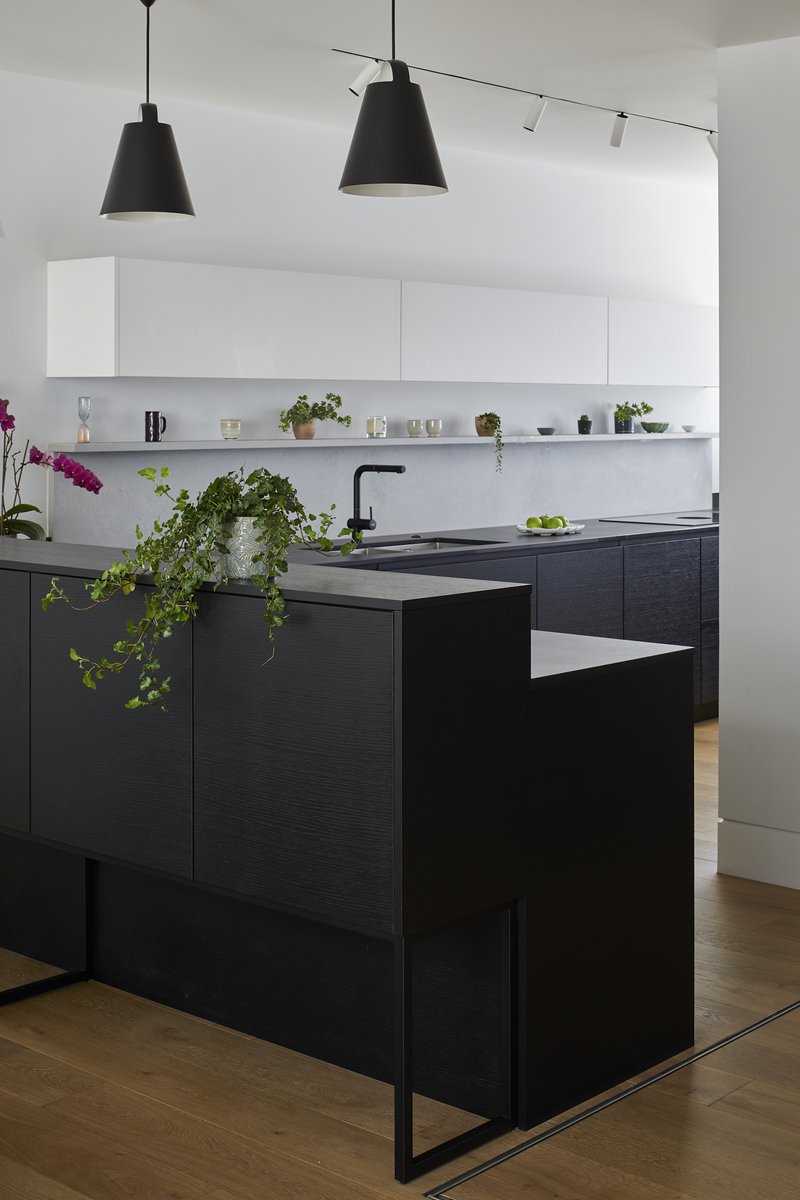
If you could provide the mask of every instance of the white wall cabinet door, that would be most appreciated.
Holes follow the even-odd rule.
[[[399,379],[400,286],[397,281],[340,276],[125,259],[120,262],[119,374],[130,376],[316,379]]]
[[[715,307],[674,303],[610,299],[609,304],[609,384],[696,386],[719,386],[719,311]]]
[[[453,285],[403,282],[402,376],[404,380],[605,384],[607,379],[607,303],[606,298]]]
[[[117,260],[112,257],[49,262],[47,266],[47,375],[53,377],[103,377],[117,375]]]
[[[48,374],[83,377],[113,374],[132,377],[342,379],[398,380],[400,376],[400,283],[390,280],[130,259],[99,259],[50,264],[48,311]]]

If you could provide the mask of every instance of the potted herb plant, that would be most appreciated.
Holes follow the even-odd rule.
[[[645,416],[653,411],[653,406],[643,401],[642,403],[618,403],[614,411],[614,432],[618,434],[634,433],[634,418]]]
[[[475,426],[478,436],[494,437],[495,441],[496,463],[496,470],[501,472],[502,468],[503,447],[501,421],[500,416],[493,412],[485,412],[475,417]]]
[[[180,627],[196,617],[199,608],[198,589],[208,582],[215,588],[233,578],[250,578],[263,594],[269,641],[286,619],[279,578],[287,569],[286,550],[295,543],[328,551],[334,544],[327,536],[334,519],[330,514],[308,514],[289,479],[260,468],[246,475],[243,468],[215,479],[192,502],[185,488],[173,493],[168,482],[169,468],[142,468],[138,474],[154,484],[156,495],[172,502],[172,516],[156,523],[147,537],[137,525],[135,549],[124,551],[123,560],[112,564],[100,577],[85,584],[92,603],[75,605],[55,577],[42,603],[45,610],[54,602],[63,602],[76,610],[87,611],[120,595],[131,595],[142,582],[153,585],[143,591],[143,610],[138,622],[130,621],[112,649],[115,656],[92,659],[72,649],[69,654],[83,672],[83,684],[92,690],[108,674],[121,672],[132,660],[139,664],[138,692],[125,704],[130,709],[164,704],[170,689],[170,679],[161,675],[158,646]],[[356,545],[349,530],[340,531],[351,539],[339,552],[346,556]]]
[[[592,426],[592,420],[585,414],[581,414],[578,419],[578,433],[581,435],[587,435],[591,434]]]
[[[95,494],[99,493],[102,483],[90,469],[64,454],[54,455],[41,451],[27,440],[22,451],[14,451],[13,445],[16,420],[9,410],[9,400],[0,398],[0,429],[3,439],[0,484],[0,536],[21,537],[33,540],[44,540],[45,532],[42,526],[29,518],[29,514],[41,512],[37,506],[22,502],[21,497],[23,474],[29,463],[51,469],[57,474],[62,474],[76,486]],[[7,485],[10,485],[10,504],[6,502]]]
[[[343,403],[341,397],[333,393],[327,393],[324,401],[309,403],[307,395],[301,395],[295,403],[288,410],[281,410],[279,420],[280,429],[284,432],[293,431],[295,438],[303,440],[311,439],[315,436],[317,420],[334,420],[338,423],[350,427],[351,417],[338,411]]]

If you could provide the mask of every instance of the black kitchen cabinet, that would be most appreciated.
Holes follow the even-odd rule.
[[[80,669],[68,658],[71,646],[86,656],[108,655],[114,642],[125,632],[126,619],[138,619],[144,606],[140,590],[88,612],[74,612],[62,603],[42,612],[41,601],[50,584],[51,575],[32,574],[31,579],[31,833],[64,846],[189,878],[192,864],[191,687],[192,630],[188,627],[159,648],[163,672],[173,678],[166,713],[157,708],[132,711],[123,706],[138,688],[138,673],[133,665],[120,675],[107,676],[94,692],[82,686]],[[83,603],[82,579],[70,579],[67,586],[77,603]]]
[[[695,704],[701,703],[702,687],[700,537],[629,543],[624,546],[624,635],[626,639],[695,647],[694,676]]]
[[[450,561],[442,561],[434,566],[415,567],[413,562],[404,561],[401,565],[390,564],[381,562],[378,569],[401,571],[420,575],[518,583],[528,583],[532,585],[531,604],[531,628],[537,628],[536,601],[537,555],[471,560],[454,562]]]
[[[527,1128],[689,1047],[693,1041],[694,1006],[693,795],[692,663],[688,653],[671,651],[658,659],[532,681],[530,726],[548,730],[548,754],[540,758],[521,829],[527,864],[527,978],[523,996],[526,1049],[522,1080],[523,1124]],[[597,714],[625,713],[625,752]],[[574,754],[576,728],[581,731],[581,754]],[[658,763],[653,756],[653,731],[658,730]],[[541,985],[541,980],[559,980],[555,991]]]
[[[623,555],[620,546],[576,551],[541,554],[538,559],[537,602],[537,628],[544,631],[615,638],[623,638]]]
[[[0,826],[28,833],[30,817],[29,754],[29,576],[3,569],[0,574],[0,711],[3,715],[2,784],[0,788]]]
[[[261,601],[254,596],[204,595],[195,633],[195,880],[286,908],[368,930],[391,930],[394,835],[393,782],[393,618],[390,612],[293,603],[270,662]],[[298,747],[302,747],[302,770],[298,762]]]

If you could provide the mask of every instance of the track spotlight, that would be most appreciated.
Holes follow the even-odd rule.
[[[548,101],[542,96],[537,96],[534,100],[522,127],[531,132],[535,132],[547,106]]]
[[[708,143],[716,159],[718,159],[718,134],[714,131],[709,131],[707,138]]]
[[[379,60],[371,60],[367,64],[357,76],[349,88],[349,91],[357,97],[361,96],[364,91],[369,84],[376,80],[380,73],[382,64]]]
[[[624,112],[619,112],[615,119],[610,140],[610,146],[617,148],[621,147],[625,134],[627,126],[628,118]]]

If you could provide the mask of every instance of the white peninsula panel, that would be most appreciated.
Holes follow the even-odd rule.
[[[679,303],[613,299],[609,299],[608,384],[715,387],[719,385],[719,311],[716,307]]]
[[[605,384],[607,380],[607,299],[599,297],[403,281],[402,376],[403,380],[472,382]]]

